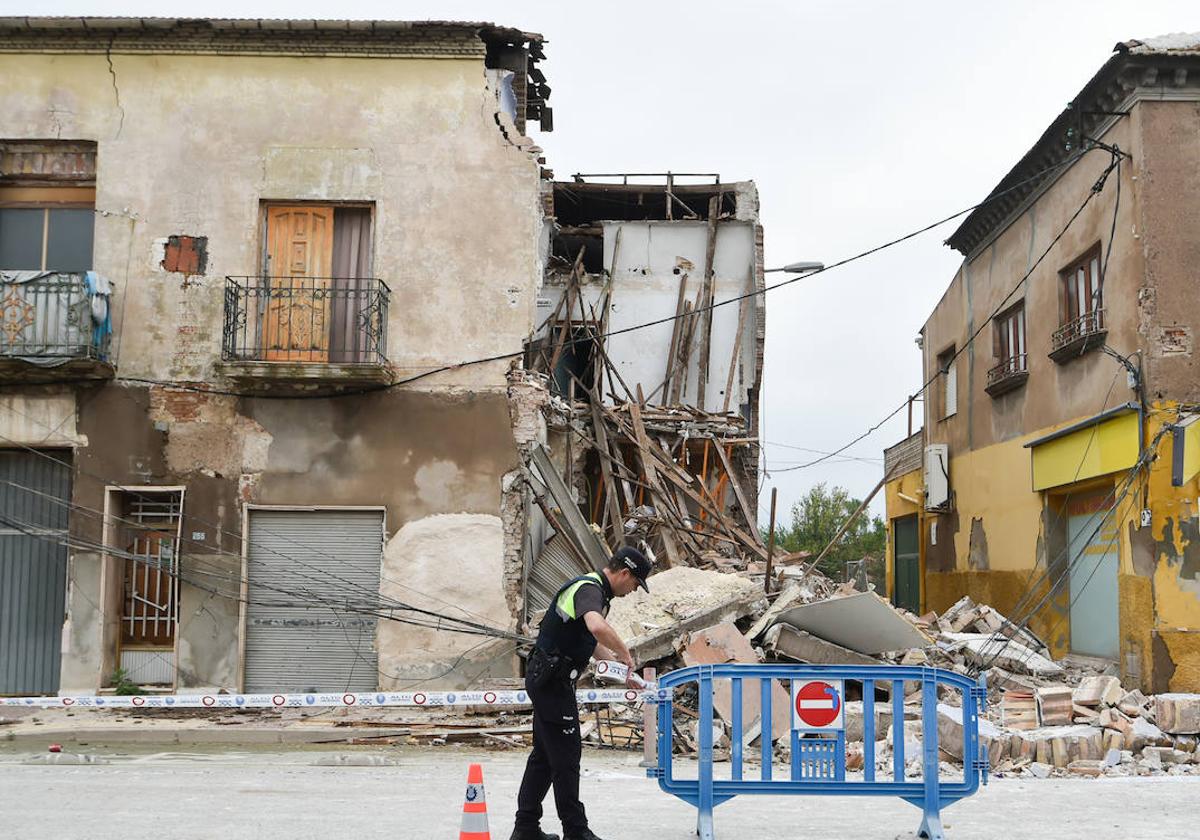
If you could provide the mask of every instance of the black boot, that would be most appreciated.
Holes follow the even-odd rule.
[[[567,835],[565,840],[601,840],[589,829],[585,829],[581,832]]]
[[[559,840],[559,836],[555,834],[547,833],[538,828],[532,829],[525,829],[515,828],[509,840]]]

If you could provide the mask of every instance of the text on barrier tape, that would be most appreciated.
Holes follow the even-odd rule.
[[[0,698],[0,706],[94,708],[187,708],[242,709],[303,707],[434,707],[457,706],[529,706],[530,702],[527,692],[520,690],[470,691],[268,694],[146,695],[115,696],[75,695]],[[586,689],[577,691],[577,701],[581,704],[629,703],[662,699],[657,691],[639,691],[627,689]]]

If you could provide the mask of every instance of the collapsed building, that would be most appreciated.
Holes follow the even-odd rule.
[[[593,181],[580,176],[550,185],[546,195],[545,280],[538,298],[538,323],[513,389],[521,401],[535,400],[547,424],[541,436],[518,440],[534,472],[526,471],[523,538],[519,557],[513,552],[510,574],[520,572],[524,596],[519,617],[524,622],[544,606],[563,579],[601,564],[607,551],[631,540],[647,545],[664,569],[683,564],[734,569],[766,556],[757,525],[757,427],[764,338],[762,235],[757,219],[757,193],[752,183],[721,184],[715,175],[707,183],[684,185],[668,173],[661,184]]]

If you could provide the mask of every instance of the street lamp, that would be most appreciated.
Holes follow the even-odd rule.
[[[765,273],[777,272],[781,272],[797,274],[810,273],[824,270],[825,266],[824,263],[817,261],[801,261],[788,264],[780,268],[765,269]]]

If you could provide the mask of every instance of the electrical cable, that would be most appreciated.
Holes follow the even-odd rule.
[[[342,577],[320,567],[315,566],[302,560],[251,540],[246,539],[247,548],[253,547],[270,553],[297,566],[307,568],[326,578],[332,578],[350,586],[352,590],[358,590],[373,598],[380,597],[378,591]],[[495,629],[485,624],[452,617],[435,611],[425,610],[395,599],[388,598],[384,600],[388,608],[405,610],[437,617],[441,619],[460,621],[464,624],[474,626],[478,629]],[[39,450],[0,434],[1,440],[52,462],[65,469],[73,468]],[[275,537],[303,548],[335,562],[339,562],[336,557],[272,531],[261,531],[262,534]],[[199,546],[208,554],[218,554],[237,558],[240,563],[241,555],[218,548],[215,552],[203,542],[181,536],[181,542]],[[242,541],[242,535],[224,529],[217,523],[211,522],[191,514],[191,521],[217,529],[218,533]],[[122,486],[122,482],[98,475],[78,466],[80,474],[93,478],[108,486]],[[143,500],[153,499],[150,495],[134,490],[125,490]],[[301,572],[292,573],[320,583],[320,579],[314,578]],[[63,500],[48,494],[41,494],[61,504]],[[83,506],[78,506],[103,516],[105,514]],[[28,488],[31,492],[40,493],[32,488]],[[110,518],[121,520],[109,513]]]
[[[1171,429],[1171,425],[1164,425],[1147,448],[1105,499],[1105,510],[1086,540],[1082,541],[1080,551],[1072,559],[1070,539],[1058,558],[1066,557],[1068,561],[1056,574],[1053,570],[1057,563],[1048,563],[1046,571],[1031,592],[1046,582],[1050,583],[1045,594],[1031,607],[1025,607],[1009,616],[1009,621],[1020,631],[1026,629],[1028,623],[1050,600],[1056,596],[1078,566],[1091,542],[1104,526],[1105,522],[1119,511],[1121,505],[1133,490],[1138,474],[1157,458],[1157,448],[1163,437]],[[972,673],[977,674],[990,667],[1007,646],[1007,640],[991,658],[973,668]],[[1004,635],[1003,628],[992,634],[989,643]],[[1075,598],[1086,588],[1086,581]],[[1115,497],[1115,501],[1110,506],[1107,501]],[[984,644],[984,650],[990,645]]]
[[[1048,167],[1041,170],[1003,190],[995,191],[982,201],[910,232],[812,271],[790,278],[726,299],[699,306],[687,313],[673,315],[603,333],[565,340],[563,344],[589,343],[685,319],[691,319],[722,306],[728,306],[813,277],[857,261],[915,238],[1068,167],[1098,146],[1089,146]],[[260,399],[295,400],[353,397],[389,390],[439,374],[477,365],[520,358],[526,354],[524,349],[441,365],[420,373],[384,384],[346,389],[331,393],[277,394],[243,391],[140,377],[120,376],[113,381],[135,384],[166,387],[190,392]],[[92,381],[80,379],[76,382]]]
[[[359,601],[351,601],[348,593],[341,608],[374,615],[381,611],[388,611],[388,619],[430,628],[461,632],[483,633],[501,638],[525,638],[500,629],[431,611],[421,609],[390,599],[378,600],[380,595],[363,587],[363,594],[357,594]],[[119,522],[143,530],[142,524],[59,498],[34,488],[1,478],[0,483],[43,498],[77,513],[99,519]],[[254,605],[283,607],[312,605],[328,607],[339,602],[320,596],[311,589],[286,590],[256,582],[254,586],[305,599],[302,603],[257,600]],[[193,571],[233,582],[228,571],[201,559],[207,555],[227,556],[241,563],[241,554],[219,550],[189,555]],[[68,535],[69,546],[77,550],[90,551],[121,557],[146,564],[146,558],[136,555],[130,555],[98,542]],[[239,593],[218,592],[193,581],[187,582],[228,599],[251,603],[240,598],[240,587],[249,583],[239,572],[237,578]],[[439,622],[419,622],[394,616],[394,611],[411,612],[430,618],[436,618]],[[322,580],[296,571],[296,576],[321,584]],[[205,571],[202,565],[207,562],[208,569],[216,571]],[[194,542],[183,537],[182,542]],[[296,560],[281,554],[284,559]]]
[[[983,319],[961,347],[957,347],[948,362],[952,362],[970,347],[981,332],[991,324],[995,317],[1007,307],[1009,301],[1040,265],[1075,222],[1095,196],[1101,192],[1110,174],[1118,168],[1121,159],[1120,155],[1114,152],[1112,161],[1095,182],[1082,202],[1034,263],[1008,292],[988,317]],[[907,399],[863,433],[826,455],[801,465],[773,471],[789,472],[814,466],[842,453],[847,449],[869,436],[894,417],[908,405]],[[916,393],[923,394],[943,373],[940,369],[926,381]]]
[[[292,607],[296,606],[334,609],[332,602],[309,593],[291,590],[259,582],[256,587],[281,594],[297,600],[287,601],[275,601],[260,599],[253,601],[242,597],[240,593],[230,593],[215,589],[191,577],[188,573],[155,562],[147,562],[147,558],[85,541],[58,538],[45,532],[37,526],[0,513],[0,523],[10,526],[31,537],[70,548],[99,551],[139,563],[163,572],[201,590],[247,606]],[[393,616],[386,608],[381,609],[348,603],[335,605],[345,611],[423,628],[505,639],[527,645],[533,640],[516,634],[501,632],[487,632],[475,629],[450,627],[436,623]]]

